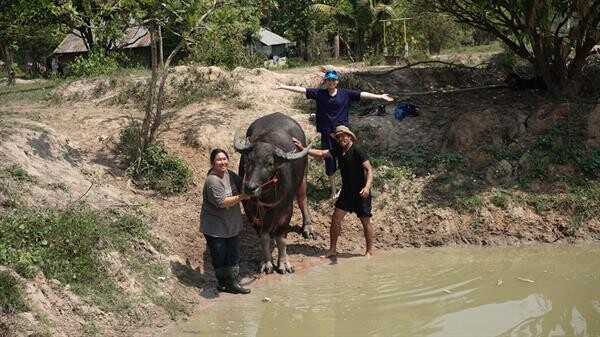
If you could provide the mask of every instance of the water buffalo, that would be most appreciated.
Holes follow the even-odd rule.
[[[296,199],[302,213],[303,223],[301,230],[304,237],[309,238],[314,238],[314,233],[307,206],[306,191],[307,182],[306,177],[308,146],[302,151],[298,152],[292,141],[293,136],[306,145],[305,135],[300,125],[293,119],[281,113],[273,113],[256,120],[250,125],[246,133],[246,139],[242,141],[236,131],[234,139],[234,148],[242,154],[239,170],[239,174],[243,179],[243,193],[253,194],[252,198],[243,202],[245,213],[259,235],[262,252],[262,258],[260,272],[273,273],[273,265],[271,253],[271,244],[274,238],[278,249],[278,260],[275,269],[280,273],[292,273],[294,270],[287,258],[285,238],[292,229],[290,222],[293,211],[293,200]]]

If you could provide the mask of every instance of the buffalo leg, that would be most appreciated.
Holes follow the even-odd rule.
[[[307,200],[307,177],[306,173],[305,173],[301,184],[296,195],[297,202],[302,214],[303,220],[302,234],[304,238],[316,239],[316,235],[313,228],[310,216],[308,209]]]
[[[263,273],[269,274],[273,273],[273,265],[271,259],[272,258],[271,253],[270,245],[271,241],[271,237],[268,233],[264,233],[260,235],[261,250],[263,255],[261,265],[259,273]]]
[[[286,244],[285,239],[282,235],[277,235],[276,240],[278,251],[278,272],[282,274],[289,273],[293,273],[294,270],[291,264],[288,260],[287,255],[287,248]]]

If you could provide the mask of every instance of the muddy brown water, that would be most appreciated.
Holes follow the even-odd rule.
[[[252,294],[246,296],[223,294],[217,305],[173,326],[164,336],[600,336],[600,244],[581,245],[540,245],[520,247],[450,247],[431,249],[402,250],[391,253],[380,253],[369,259],[362,257],[340,258],[337,264],[326,263],[304,273],[271,278],[251,284]]]

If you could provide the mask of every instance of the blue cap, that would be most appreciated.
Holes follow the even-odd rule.
[[[337,80],[339,79],[338,74],[335,70],[327,70],[323,78],[326,79],[333,79]]]

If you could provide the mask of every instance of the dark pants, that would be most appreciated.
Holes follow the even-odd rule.
[[[233,267],[239,265],[240,255],[240,240],[239,235],[229,238],[220,238],[211,236],[204,234],[211,256],[212,265],[215,269],[225,267]]]
[[[324,150],[331,150],[340,146],[337,143],[331,136],[329,132],[321,132],[321,148]],[[336,168],[336,161],[334,157],[326,157],[324,159],[327,177],[332,175],[335,174]]]

